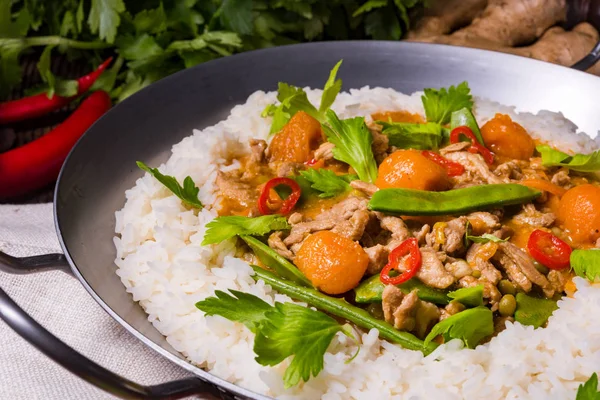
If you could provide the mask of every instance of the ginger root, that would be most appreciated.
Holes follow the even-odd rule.
[[[430,8],[426,8],[424,16],[417,22],[414,28],[408,33],[407,38],[410,39],[427,38],[433,36],[444,35],[471,23],[476,16],[481,13],[488,3],[488,0],[442,0],[433,4]]]

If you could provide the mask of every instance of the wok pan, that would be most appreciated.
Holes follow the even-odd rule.
[[[331,67],[340,59],[345,59],[339,74],[345,90],[368,85],[390,87],[408,93],[428,87],[443,87],[467,80],[475,95],[517,106],[519,110],[535,112],[542,108],[561,112],[594,137],[600,124],[597,102],[600,91],[600,78],[578,71],[534,60],[487,51],[428,44],[396,42],[333,42],[289,46],[246,53],[213,61],[178,73],[153,84],[116,106],[90,128],[73,149],[63,167],[56,188],[54,202],[55,224],[64,255],[47,255],[16,259],[0,252],[0,269],[15,273],[41,272],[50,269],[61,269],[77,278],[90,294],[106,311],[135,336],[163,356],[193,373],[194,377],[155,386],[142,386],[111,373],[68,347],[35,322],[0,289],[0,316],[18,333],[47,355],[69,370],[104,390],[125,398],[177,398],[197,393],[209,396],[261,399],[265,397],[229,383],[187,362],[148,321],[145,313],[126,291],[115,272],[114,212],[122,207],[125,200],[124,193],[144,173],[136,168],[135,160],[145,160],[151,165],[157,165],[168,158],[171,146],[192,133],[192,129],[212,125],[225,118],[233,106],[242,103],[255,90],[275,90],[278,80],[301,86],[321,87]]]

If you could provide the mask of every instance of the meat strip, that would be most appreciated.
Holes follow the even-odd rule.
[[[514,220],[522,223],[538,227],[548,227],[552,225],[557,217],[552,213],[544,213],[537,210],[533,204],[527,204],[523,206],[523,211],[517,214],[513,218]]]
[[[358,190],[370,197],[376,192],[380,189],[379,188],[373,184],[369,183],[359,180],[355,180],[350,182],[350,186],[354,189]]]
[[[530,291],[533,283],[541,287],[545,295],[550,298],[554,295],[554,290],[547,278],[538,271],[535,267],[533,261],[529,255],[512,243],[505,242],[498,244],[499,250],[494,256],[494,260],[505,270],[510,279],[518,285],[526,292]]]
[[[294,254],[287,248],[282,239],[283,231],[276,231],[271,234],[268,239],[268,245],[280,255],[283,257],[292,261],[294,260]]]
[[[503,179],[493,174],[484,160],[480,155],[463,151],[448,153],[444,156],[452,161],[457,162],[464,166],[466,170],[477,176],[481,177],[485,183],[491,184],[508,183],[508,179]]]

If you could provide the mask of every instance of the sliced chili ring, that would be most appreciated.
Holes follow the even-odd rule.
[[[258,200],[258,204],[259,212],[263,215],[268,215],[276,213],[286,215],[290,213],[300,198],[301,196],[301,188],[295,180],[285,177],[278,177],[267,181],[263,188]],[[281,185],[288,186],[291,190],[291,194],[285,199],[277,203],[278,207],[270,208],[270,198],[271,190]]]
[[[488,149],[479,143],[476,138],[471,129],[466,126],[459,126],[451,131],[450,136],[450,143],[458,143],[463,135],[464,136],[471,140],[471,145],[468,149],[468,151],[475,154],[478,153],[482,156],[487,164],[491,165],[494,161],[494,154]]]
[[[446,169],[447,172],[450,177],[462,175],[465,170],[464,166],[459,163],[451,161],[444,157],[434,152],[426,150],[422,150],[422,155],[439,165]]]
[[[570,266],[570,257],[572,250],[568,244],[550,233],[537,229],[530,234],[527,245],[529,252],[534,259],[548,268],[556,270],[561,270]]]
[[[382,270],[380,274],[381,283],[397,285],[407,281],[414,277],[422,265],[422,257],[419,248],[418,242],[416,238],[411,238],[404,241],[391,252],[388,258],[388,263]],[[402,258],[407,255],[408,255],[406,270],[398,276],[393,277],[388,276],[392,269],[397,269]]]

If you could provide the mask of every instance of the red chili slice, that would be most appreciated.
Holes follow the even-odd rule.
[[[494,154],[489,150],[478,142],[476,138],[471,129],[466,126],[459,126],[451,131],[450,138],[450,143],[458,143],[463,135],[464,136],[471,140],[471,145],[468,150],[470,152],[475,154],[478,153],[483,157],[487,164],[493,164],[494,160]]]
[[[570,263],[570,257],[572,250],[569,245],[557,237],[547,232],[537,229],[530,234],[527,245],[529,252],[534,259],[550,269],[559,270],[569,267]]]
[[[417,240],[416,238],[410,238],[403,242],[391,252],[388,258],[388,264],[383,269],[380,274],[381,283],[397,285],[407,281],[416,275],[422,264],[422,259]],[[394,277],[389,276],[390,271],[393,269],[397,269],[402,258],[407,255],[409,256],[406,262],[406,270],[398,276]]]
[[[258,206],[259,210],[262,215],[268,215],[276,213],[286,215],[290,213],[301,196],[301,188],[295,180],[285,177],[278,177],[270,180],[265,184],[258,201]],[[270,198],[271,190],[278,186],[283,186],[287,186],[292,190],[291,194],[285,199],[277,204],[279,207],[271,207]]]
[[[442,156],[436,153],[431,151],[423,150],[422,153],[425,157],[436,163],[446,169],[449,177],[462,175],[465,170],[464,166],[459,163],[454,162],[449,160]]]

